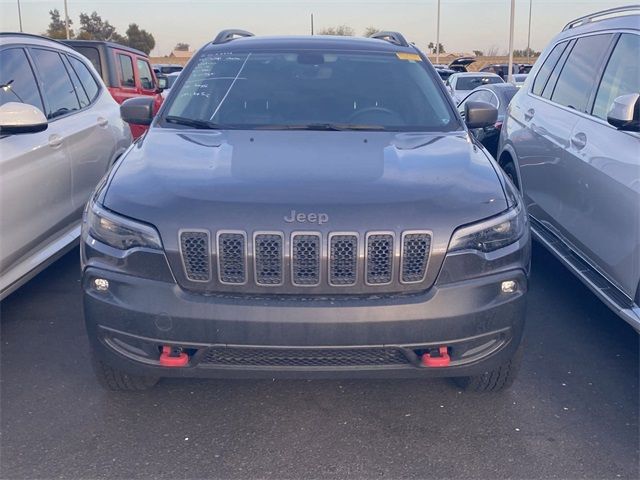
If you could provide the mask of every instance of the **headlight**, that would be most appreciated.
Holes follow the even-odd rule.
[[[101,242],[117,249],[124,250],[130,249],[136,247],[143,247],[155,249],[162,249],[161,241],[158,232],[152,227],[126,218],[108,211],[92,201],[86,210],[83,226],[84,234],[88,233],[92,237]]]
[[[520,204],[516,206],[500,216],[461,228],[455,231],[449,246],[448,252],[464,250],[475,250],[487,253],[509,245],[515,242],[525,234],[527,221],[525,212]]]

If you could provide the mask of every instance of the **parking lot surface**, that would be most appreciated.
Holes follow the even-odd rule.
[[[134,394],[110,393],[101,389],[92,375],[81,310],[78,253],[75,249],[3,302],[1,313],[1,478],[580,478],[639,478],[638,395],[638,335],[604,306],[548,253],[536,246],[525,339],[526,351],[521,374],[511,390],[499,395],[462,393],[446,380],[259,381],[251,380],[164,380],[152,391]]]

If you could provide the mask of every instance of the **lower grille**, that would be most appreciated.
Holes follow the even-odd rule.
[[[180,245],[185,273],[188,279],[195,282],[208,282],[210,279],[210,261],[209,238],[208,232],[196,231],[185,231],[180,233]]]
[[[215,347],[208,350],[200,363],[209,365],[232,366],[277,367],[346,367],[369,366],[402,365],[410,363],[400,348],[352,348],[338,349],[302,348],[298,349],[226,347]]]

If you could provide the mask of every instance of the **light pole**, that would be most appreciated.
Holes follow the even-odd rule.
[[[529,11],[528,31],[527,50],[527,62],[530,63],[530,55],[531,51],[530,47],[531,29],[532,9],[532,0],[530,0]]]
[[[514,27],[515,5],[515,0],[511,0],[511,10],[510,23],[509,46],[509,51],[508,74],[507,81],[513,84],[513,47]]]
[[[67,0],[64,0],[65,19],[66,39],[70,39],[69,20],[68,11]]]
[[[17,0],[18,15],[19,21],[19,26],[20,32],[23,32],[22,20],[21,13],[21,9],[20,0]]]
[[[440,0],[438,0],[437,3],[437,22],[436,43],[435,47],[436,51],[436,64],[439,64],[440,44],[439,40],[440,36]]]

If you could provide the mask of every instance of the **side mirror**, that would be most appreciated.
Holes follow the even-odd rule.
[[[486,102],[474,101],[467,101],[464,107],[465,112],[464,117],[467,127],[471,129],[488,127],[496,123],[498,115],[498,110],[492,105]]]
[[[167,88],[168,82],[167,83],[167,78],[162,76],[160,76],[157,78],[158,82],[158,89],[161,91]]]
[[[636,132],[640,131],[640,94],[636,93],[620,96],[615,99],[607,116],[607,122],[619,130]]]
[[[48,128],[48,123],[47,119],[41,110],[32,105],[18,102],[8,102],[0,107],[0,134],[4,135],[13,134],[35,133],[43,131]]]
[[[123,102],[120,107],[120,111],[122,119],[129,124],[144,125],[150,125],[153,119],[154,115],[153,111],[155,98],[150,96],[141,96],[128,99]]]

